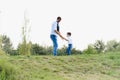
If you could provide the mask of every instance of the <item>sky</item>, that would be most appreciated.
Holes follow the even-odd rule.
[[[88,44],[93,44],[97,40],[103,40],[105,43],[110,40],[115,40],[120,41],[120,33],[119,29],[120,25],[120,0],[0,0],[0,34],[4,34],[11,38],[11,43],[12,41],[14,47],[16,48],[19,43],[21,42],[22,38],[21,39],[22,28],[24,24],[24,13],[26,16],[28,20],[29,18],[29,25],[31,26],[31,30],[29,34],[29,40],[40,45],[47,46],[52,46],[52,42],[50,38],[51,26],[53,21],[56,21],[57,16],[61,16],[62,17],[62,21],[60,23],[60,29],[61,33],[65,38],[67,33],[69,30],[72,34],[73,48],[79,49],[82,50],[86,48],[87,48]],[[67,47],[67,42],[58,37],[58,42],[59,48],[66,44]]]

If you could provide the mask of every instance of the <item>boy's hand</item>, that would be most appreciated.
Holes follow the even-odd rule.
[[[62,38],[67,41],[69,41],[65,38]]]
[[[68,41],[67,39],[62,36],[60,36],[62,39]]]
[[[68,41],[66,38],[64,39],[67,41]]]

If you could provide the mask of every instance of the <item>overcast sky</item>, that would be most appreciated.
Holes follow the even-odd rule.
[[[66,37],[66,32],[70,31],[72,34],[73,43],[73,47],[81,50],[86,48],[89,45],[87,44],[93,43],[97,40],[102,40],[105,42],[109,41],[114,39],[120,41],[120,0],[0,0],[0,34],[4,34],[10,37],[11,40],[15,48],[21,41],[21,27],[23,26],[24,22],[24,12],[26,11],[27,18],[29,18],[31,27],[30,38],[30,39],[33,43],[37,43],[44,46],[51,46],[52,44],[51,40],[49,34],[50,36],[51,25],[53,21],[55,21],[57,16],[61,16],[62,17],[62,21],[60,23],[60,30],[62,34],[62,35]],[[63,45],[67,45],[67,42],[62,40],[59,37],[58,39],[59,47],[62,47]]]

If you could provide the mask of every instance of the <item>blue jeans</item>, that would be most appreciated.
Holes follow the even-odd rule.
[[[53,55],[56,56],[57,54],[58,43],[57,42],[57,36],[55,35],[50,35],[50,37],[53,43]]]
[[[71,54],[72,44],[68,44],[67,51],[67,55],[70,55]]]

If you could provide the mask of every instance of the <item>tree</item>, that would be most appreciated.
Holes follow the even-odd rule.
[[[0,34],[0,55],[6,54],[5,53],[2,49],[2,36]]]
[[[116,51],[120,51],[120,43],[119,41],[116,47]]]
[[[12,54],[12,50],[13,50],[12,44],[10,40],[10,38],[5,35],[2,35],[2,49],[8,54]]]
[[[108,40],[106,47],[108,52],[109,51],[115,51],[118,47],[120,44],[120,43],[119,43],[115,40],[110,40],[109,42]]]
[[[101,40],[97,40],[94,45],[94,47],[97,51],[99,53],[103,52],[105,49],[105,45],[103,41]]]

